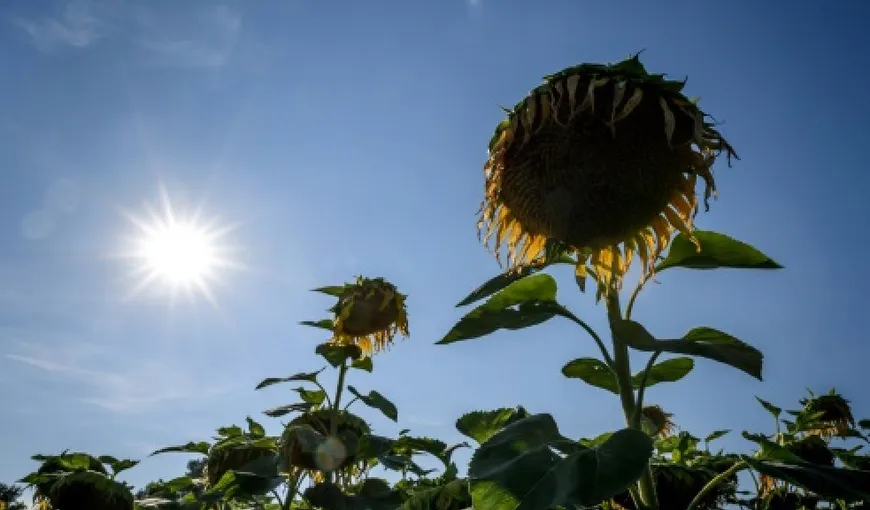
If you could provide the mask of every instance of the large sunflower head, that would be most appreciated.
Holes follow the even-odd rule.
[[[806,415],[818,415],[815,421],[818,425],[813,427],[809,432],[824,437],[830,437],[834,435],[844,435],[856,424],[850,408],[849,401],[845,399],[833,389],[827,394],[803,399],[799,402],[803,405],[802,413]]]
[[[692,238],[692,220],[698,201],[695,189],[698,176],[704,181],[704,202],[716,192],[711,169],[720,152],[737,157],[733,150],[693,101],[681,93],[684,82],[666,80],[663,75],[648,74],[637,55],[614,65],[582,64],[544,78],[544,82],[514,107],[496,129],[489,145],[489,156],[484,166],[485,190],[478,227],[486,246],[491,244],[498,258],[504,244],[509,268],[540,258],[548,240],[558,240],[578,254],[578,276],[585,276],[587,262],[591,264],[600,287],[617,289],[635,254],[642,260],[644,278],[649,275],[656,259],[666,247],[675,230]]]
[[[394,285],[381,278],[367,278],[360,276],[355,282],[344,285],[335,292],[339,302],[330,310],[334,313],[333,326],[334,335],[330,342],[346,345],[352,344],[360,347],[366,356],[384,349],[390,344],[397,333],[401,333],[406,338],[409,334],[407,312],[405,302],[406,296],[400,293]]]

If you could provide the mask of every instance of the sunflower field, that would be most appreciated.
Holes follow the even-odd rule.
[[[42,510],[227,509],[308,510],[547,510],[552,509],[707,510],[725,508],[770,509],[860,509],[870,505],[870,420],[853,416],[848,400],[834,390],[812,393],[788,408],[757,399],[772,419],[766,431],[686,431],[679,427],[666,402],[648,403],[645,392],[653,385],[677,382],[693,370],[696,357],[713,360],[761,381],[764,355],[750,344],[712,327],[689,325],[681,338],[659,338],[631,313],[645,286],[680,270],[780,270],[783,266],[760,250],[725,234],[695,228],[696,213],[717,197],[713,169],[721,157],[729,164],[738,155],[697,100],[683,95],[683,83],[647,71],[636,55],[615,64],[579,64],[551,75],[506,113],[489,141],[478,227],[482,244],[493,253],[504,271],[478,286],[457,305],[470,308],[437,343],[440,347],[504,331],[530,328],[555,318],[567,320],[595,345],[601,356],[564,360],[563,375],[614,395],[624,413],[624,427],[591,437],[565,437],[551,413],[531,413],[522,407],[475,410],[456,418],[455,427],[468,440],[453,445],[404,430],[395,437],[382,436],[367,423],[365,413],[379,413],[398,422],[398,408],[378,390],[362,391],[353,386],[354,373],[374,371],[373,357],[388,356],[389,345],[410,333],[406,296],[385,278],[360,277],[348,283],[314,289],[318,295],[333,302],[328,317],[301,323],[324,331],[325,341],[315,348],[325,367],[293,367],[301,372],[251,382],[256,391],[274,391],[291,384],[291,401],[263,411],[266,417],[281,420],[281,434],[273,436],[252,416],[219,428],[213,438],[162,448],[153,455],[181,453],[200,457],[202,469],[137,489],[115,478],[140,462],[89,452],[62,452],[32,457],[39,464],[19,481],[33,488],[34,502]],[[566,263],[574,268],[574,283],[562,292],[593,292],[610,331],[596,331],[559,301],[557,282],[546,270]],[[738,454],[715,449],[715,441],[728,434],[741,434],[753,452]],[[645,367],[630,367],[631,352],[648,355]],[[472,452],[468,465],[459,465],[453,455],[462,448]],[[336,387],[326,387],[320,379],[325,370],[335,372]],[[419,459],[425,455],[438,469],[424,469]]]

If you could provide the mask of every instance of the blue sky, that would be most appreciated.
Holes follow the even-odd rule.
[[[790,406],[809,387],[821,392],[834,385],[852,399],[856,415],[870,416],[866,386],[867,216],[862,197],[870,182],[865,166],[867,100],[863,19],[870,13],[862,2],[839,3],[836,11],[818,2],[791,2],[786,10],[765,3],[605,2],[491,0],[186,2],[84,0],[33,2],[14,0],[0,5],[0,169],[0,383],[4,385],[0,481],[13,481],[33,468],[29,455],[71,449],[145,459],[125,477],[136,484],[181,473],[184,457],[143,458],[156,447],[207,437],[216,428],[292,400],[286,389],[252,390],[261,379],[321,367],[312,349],[325,336],[296,322],[324,317],[329,300],[306,289],[343,282],[358,274],[387,277],[409,295],[412,337],[375,359],[375,374],[354,373],[351,382],[361,390],[378,389],[399,406],[400,424],[360,410],[385,435],[409,426],[414,432],[456,441],[453,422],[466,411],[521,404],[536,412],[552,412],[566,434],[591,436],[622,425],[617,399],[560,375],[565,361],[595,354],[595,346],[565,320],[452,346],[433,346],[461,315],[452,305],[500,268],[476,241],[475,213],[482,195],[482,166],[489,136],[502,115],[498,105],[512,105],[548,73],[579,62],[617,60],[643,48],[647,69],[689,79],[686,93],[699,96],[743,159],[732,168],[718,168],[720,200],[697,220],[701,228],[721,231],[755,244],[787,267],[780,272],[670,272],[644,293],[634,313],[656,336],[674,337],[699,324],[719,328],[754,344],[767,355],[763,383],[713,362],[700,361],[685,381],[650,389],[648,401],[663,404],[683,427],[699,435],[718,428],[768,430],[769,420],[752,395]],[[131,298],[130,263],[109,256],[119,251],[132,228],[122,213],[158,203],[162,184],[180,210],[201,206],[204,216],[238,226],[226,239],[246,271],[228,271],[214,290],[216,308],[203,299],[171,303],[159,286]],[[559,269],[561,301],[603,331],[603,309],[576,292],[568,272]],[[735,433],[722,446],[747,447]]]

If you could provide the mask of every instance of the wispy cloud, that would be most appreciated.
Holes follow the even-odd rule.
[[[62,12],[55,16],[51,16],[36,20],[15,19],[15,24],[26,32],[40,51],[48,52],[62,48],[85,48],[95,43],[104,37],[107,29],[106,25],[95,17],[92,11],[93,7],[91,0],[71,0],[65,6]]]
[[[162,17],[157,17],[152,11],[139,10],[136,17],[144,33],[138,40],[138,45],[153,55],[152,64],[173,67],[219,68],[228,64],[232,56],[242,28],[242,18],[225,4],[192,11],[183,16],[183,22],[172,24],[165,23]]]
[[[134,414],[151,411],[160,406],[173,402],[214,397],[227,392],[226,388],[210,387],[203,390],[203,384],[195,379],[184,367],[165,360],[160,361],[118,362],[121,353],[114,352],[106,347],[86,342],[80,342],[64,346],[55,345],[43,346],[38,343],[24,341],[19,343],[20,352],[5,354],[6,358],[45,372],[56,378],[74,383],[85,390],[77,397],[80,402],[102,408],[111,412],[122,414]],[[115,369],[107,369],[102,366],[108,364],[108,359],[114,360]]]

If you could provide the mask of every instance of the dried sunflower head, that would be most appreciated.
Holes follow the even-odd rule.
[[[802,414],[807,415],[819,415],[813,422],[819,424],[808,430],[809,433],[819,435],[823,437],[830,437],[836,435],[844,435],[855,426],[855,421],[848,401],[832,389],[828,394],[801,399],[800,403],[803,407]]]
[[[662,407],[656,405],[644,406],[641,411],[642,420],[651,435],[657,435],[662,438],[670,436],[673,432],[675,425],[671,418],[674,414],[666,412]]]
[[[582,64],[551,75],[508,113],[508,118],[498,125],[489,145],[489,156],[484,166],[485,188],[478,227],[484,243],[489,247],[491,238],[497,258],[505,244],[509,268],[539,260],[548,240],[557,240],[578,254],[578,277],[585,277],[587,261],[593,268],[600,290],[618,288],[635,254],[642,260],[644,278],[650,275],[656,258],[664,251],[676,229],[698,244],[692,235],[692,220],[697,207],[696,182],[699,175],[705,184],[704,203],[716,192],[711,169],[720,152],[737,157],[733,150],[693,101],[682,94],[683,82],[665,80],[663,75],[648,74],[637,55],[614,65]]]
[[[357,345],[362,349],[363,355],[369,355],[384,349],[391,343],[397,332],[406,337],[409,335],[407,312],[405,302],[406,296],[400,293],[394,285],[381,278],[367,278],[359,276],[354,283],[344,285],[335,292],[339,302],[330,310],[334,313],[333,326],[334,337],[329,341],[343,345]]]

